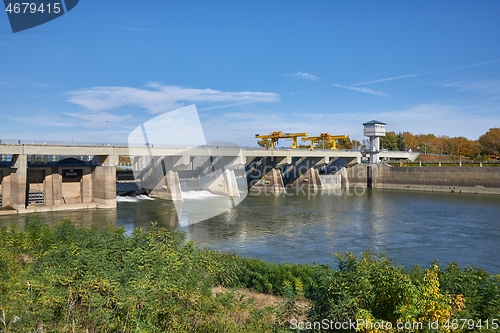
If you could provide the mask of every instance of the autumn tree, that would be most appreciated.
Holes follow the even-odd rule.
[[[437,138],[436,147],[436,153],[438,153],[441,155],[446,154],[450,154],[452,149],[449,139],[451,139],[447,136],[441,136]]]
[[[436,147],[438,139],[434,134],[419,134],[414,136],[415,142],[418,144],[417,148],[420,152],[429,153],[431,154],[436,152]]]
[[[479,141],[480,140],[472,140],[471,143],[471,148],[472,152],[470,156],[476,158],[480,156],[482,152],[483,148]]]
[[[409,149],[413,149],[411,150],[416,151],[419,146],[419,142],[418,141],[412,133],[408,132],[403,132],[402,135],[406,144],[406,148]]]
[[[352,149],[360,149],[361,145],[362,145],[360,141],[353,139],[352,141],[351,139]]]
[[[500,128],[490,128],[489,131],[484,134],[480,136],[479,141],[483,149],[483,152],[487,154],[500,156]]]
[[[353,148],[353,144],[350,138],[345,138],[347,139],[338,139],[337,142],[337,149],[351,149]]]

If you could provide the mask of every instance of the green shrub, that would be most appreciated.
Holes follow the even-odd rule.
[[[284,332],[289,330],[288,319],[297,316],[295,301],[299,300],[310,304],[309,321],[327,319],[339,322],[361,319],[374,321],[407,322],[423,322],[438,321],[443,325],[447,321],[459,318],[480,319],[500,318],[500,279],[478,268],[461,269],[456,263],[441,268],[433,262],[426,270],[416,266],[410,271],[403,267],[394,265],[386,256],[368,252],[358,256],[351,253],[337,255],[337,269],[324,265],[277,264],[197,247],[193,242],[186,242],[183,234],[154,227],[147,234],[138,228],[130,235],[125,235],[123,229],[110,226],[85,228],[77,228],[67,219],[52,227],[46,225],[37,215],[26,226],[25,232],[20,232],[16,227],[0,228],[0,294],[0,332],[34,331],[61,332],[84,331],[95,332]],[[243,288],[283,297],[284,305],[259,307],[249,299],[230,291],[234,288]],[[227,291],[212,295],[213,286],[227,287]],[[359,327],[359,331],[377,331],[366,327]]]

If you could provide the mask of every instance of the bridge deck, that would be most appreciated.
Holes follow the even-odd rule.
[[[113,156],[180,156],[184,155],[193,156],[235,156],[240,154],[240,148],[236,147],[218,147],[214,146],[200,147],[165,147],[155,146],[151,147],[141,146],[113,146],[101,145],[101,146],[62,144],[57,145],[41,144],[0,144],[0,155],[70,155],[90,155]],[[305,157],[344,157],[361,158],[362,152],[358,150],[341,150],[319,149],[312,150],[306,149],[273,149],[251,148],[241,148],[241,155],[244,157]],[[420,154],[400,151],[379,152],[381,158],[408,159],[413,160]]]

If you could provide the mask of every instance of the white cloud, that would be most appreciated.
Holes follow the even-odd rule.
[[[35,86],[43,88],[51,87],[54,85],[50,84],[35,82],[30,83]]]
[[[281,112],[268,108],[260,108],[256,111],[250,106],[247,111],[230,111],[216,114],[208,112],[200,113],[201,123],[208,142],[230,142],[244,146],[257,147],[257,141],[254,137],[256,133],[266,134],[272,131],[295,132],[308,132],[310,136],[326,132],[336,135],[345,134],[354,139],[364,140],[362,123],[374,119],[386,122],[388,131],[402,132],[407,131],[417,134],[422,133],[433,133],[437,135],[460,136],[476,139],[496,124],[500,124],[500,113],[498,113],[498,103],[445,103],[434,103],[417,104],[399,108],[392,108],[385,111],[375,111],[367,109],[353,110],[353,112],[308,113],[306,118],[301,111]],[[136,116],[97,111],[98,112],[66,112],[60,115],[54,114],[50,117],[18,117],[21,139],[37,139],[45,141],[55,140],[56,141],[107,142],[126,143],[126,139],[133,129],[148,119],[148,115]],[[9,121],[14,129],[10,137],[15,139],[15,118],[12,114],[5,122]],[[54,129],[48,132],[36,130],[41,125]],[[280,146],[289,146],[291,141],[281,140]]]
[[[377,114],[378,120],[386,122],[388,131],[392,131],[399,132],[408,131],[414,134],[429,134],[453,136],[464,136],[470,139],[476,139],[487,131],[492,123],[500,123],[500,116],[493,105],[482,105],[472,104],[468,105],[460,104],[428,103],[422,103],[398,110],[389,111]]]
[[[472,80],[470,81],[460,81],[443,84],[442,86],[446,88],[456,88],[464,92],[477,92],[495,95],[500,95],[500,80]]]
[[[301,72],[299,71],[296,73],[288,74],[284,74],[284,76],[291,77],[295,77],[309,80],[314,81],[318,81],[320,78],[317,76],[305,72]]]
[[[409,74],[397,76],[390,77],[368,81],[356,83],[350,86],[366,85],[375,83],[379,83],[388,81],[397,80],[432,74],[441,73],[463,69],[473,67],[486,65],[500,62],[500,59],[489,61],[472,64],[440,70],[434,71],[429,71],[421,73]]]
[[[252,147],[257,146],[257,141],[254,137],[256,133],[267,134],[273,131],[294,132],[307,132],[311,137],[326,132],[335,135],[349,135],[351,139],[364,140],[362,123],[374,119],[386,122],[388,131],[403,132],[407,131],[416,134],[429,134],[453,136],[464,136],[470,139],[476,139],[483,134],[495,123],[500,124],[500,115],[496,110],[495,105],[484,105],[470,104],[423,103],[376,113],[368,109],[355,112],[331,113],[308,113],[306,120],[301,112],[280,113],[267,110],[251,113],[230,112],[206,119],[202,119],[202,124],[208,142],[221,141],[226,141]],[[289,146],[291,142],[286,140],[280,140],[280,146]]]
[[[143,89],[128,87],[96,87],[78,90],[68,93],[68,101],[81,106],[90,111],[96,111],[107,110],[125,106],[137,106],[148,110],[152,113],[156,114],[176,109],[183,106],[185,101],[190,104],[195,103],[252,103],[261,102],[270,103],[279,101],[279,95],[274,93],[264,92],[252,92],[248,91],[236,92],[227,92],[210,89],[200,89],[163,85],[157,82],[152,82],[147,85],[147,89]]]
[[[216,106],[206,107],[198,109],[200,111],[204,111],[218,109],[228,108],[232,107],[246,105],[251,103],[249,102],[243,102],[239,103],[235,103],[219,105]]]
[[[489,64],[496,63],[500,62],[500,59],[496,59],[491,61],[481,62],[473,64],[462,66],[451,68],[443,71],[449,71],[463,69],[467,68],[472,67],[480,66]]]
[[[404,75],[391,77],[369,81],[357,83],[352,85],[353,86],[364,85],[376,83],[384,82],[388,81],[397,80],[401,79],[414,77],[422,75],[423,74],[407,74],[409,75]]]
[[[380,91],[376,91],[372,89],[368,88],[362,88],[351,86],[347,86],[339,84],[333,84],[333,86],[337,87],[351,90],[369,94],[376,95],[376,96],[389,97],[389,94]]]

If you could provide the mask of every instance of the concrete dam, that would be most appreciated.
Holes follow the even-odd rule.
[[[117,170],[119,156],[128,156],[132,162],[133,179],[118,179],[118,191],[126,183],[144,190],[152,197],[174,200],[182,200],[182,189],[204,189],[216,194],[238,196],[241,191],[261,191],[278,194],[288,189],[299,188],[305,190],[326,188],[340,185],[340,175],[334,173],[343,168],[361,164],[366,157],[360,150],[304,149],[241,149],[237,147],[204,147],[100,146],[61,144],[57,145],[39,144],[0,144],[0,172],[1,214],[5,214],[86,208],[116,208],[117,180]],[[419,154],[404,152],[380,152],[381,158],[414,160]]]

